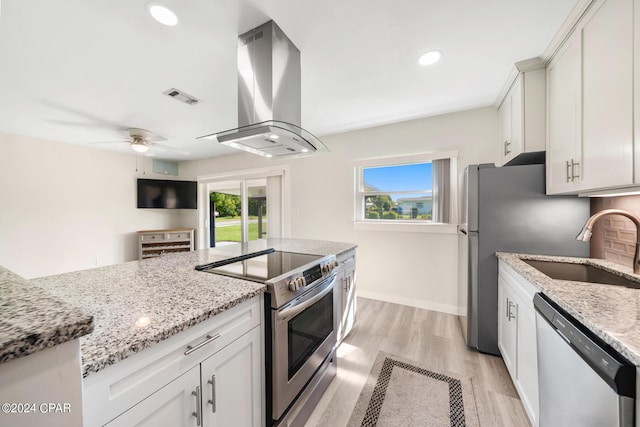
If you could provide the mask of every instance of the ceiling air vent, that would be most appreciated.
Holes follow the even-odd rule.
[[[199,101],[198,99],[182,91],[172,88],[162,93],[164,94],[189,105],[196,105]]]

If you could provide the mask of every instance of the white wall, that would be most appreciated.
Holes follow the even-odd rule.
[[[458,240],[456,234],[442,234],[355,230],[353,221],[354,203],[354,176],[353,161],[373,157],[403,155],[437,151],[458,150],[460,172],[469,163],[496,162],[498,131],[497,111],[492,107],[479,109],[323,137],[323,141],[331,151],[304,158],[285,160],[270,160],[243,153],[235,155],[181,163],[181,175],[186,179],[195,179],[199,176],[261,167],[280,163],[289,165],[291,176],[291,237],[354,242],[358,245],[358,289],[360,295],[436,310],[454,313],[458,312],[457,289]]]
[[[190,214],[195,217],[195,210],[188,213],[180,211],[136,208],[136,177],[143,177],[142,172],[136,173],[135,156],[9,134],[0,134],[0,264],[27,278],[31,278],[123,262],[137,259],[137,243],[136,230],[177,227],[182,225],[180,216],[186,217]],[[150,173],[151,163],[148,158],[145,177],[154,178],[164,177]]]

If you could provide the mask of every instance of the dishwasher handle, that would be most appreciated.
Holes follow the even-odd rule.
[[[560,307],[547,296],[541,293],[536,293],[533,302],[536,310],[550,327],[554,329],[575,352],[619,395],[635,398],[636,394],[636,370],[635,366],[573,317]]]

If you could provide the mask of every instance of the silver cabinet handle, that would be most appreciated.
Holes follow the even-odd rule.
[[[195,391],[191,392],[196,398],[196,412],[191,413],[193,414],[191,415],[196,417],[197,422],[197,426],[201,426],[202,422],[202,417],[201,396],[201,390],[200,386],[197,386]]]
[[[508,320],[511,321],[511,320],[516,318],[516,313],[515,315],[512,311],[512,308],[516,307],[516,312],[517,310],[517,304],[511,303],[513,302],[509,301],[508,316]]]
[[[212,413],[216,413],[216,394],[215,377],[215,373],[207,383],[211,385],[212,391],[212,399],[208,400],[208,403],[212,405]]]
[[[580,163],[578,162],[574,162],[572,158],[571,167],[571,175],[572,181],[575,179],[580,177],[580,174],[574,174],[575,167],[580,165]],[[578,167],[578,171],[579,173],[579,169]]]
[[[505,147],[504,150],[504,154],[506,155],[510,153],[512,151],[509,148],[509,147],[511,144],[511,142],[508,142],[506,139],[504,142]]]
[[[580,177],[580,173],[576,174],[575,171],[575,167],[578,166],[578,168],[580,164],[579,162],[575,162],[573,158],[572,158],[570,162],[566,160],[566,177],[567,181],[565,182],[573,182],[575,179]]]
[[[190,354],[208,344],[220,337],[220,334],[217,334],[213,336],[207,335],[205,340],[197,345],[193,346],[187,345],[187,349],[184,353],[185,357],[186,356]]]

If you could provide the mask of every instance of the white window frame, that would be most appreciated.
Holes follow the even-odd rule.
[[[364,218],[364,195],[371,192],[364,192],[363,172],[364,168],[394,166],[423,163],[441,159],[450,159],[450,209],[451,219],[458,218],[457,211],[457,150],[439,152],[421,153],[409,155],[382,157],[356,160],[352,162],[354,170],[354,230],[400,231],[415,232],[443,233],[452,234],[457,233],[457,225],[453,223],[438,223],[422,220],[400,220],[368,219]]]

